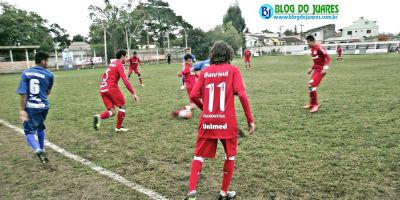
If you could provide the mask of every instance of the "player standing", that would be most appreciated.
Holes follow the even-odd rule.
[[[337,54],[337,61],[342,60],[343,60],[342,55],[342,49],[340,45],[337,46],[337,52],[336,50]]]
[[[245,69],[250,69],[251,67],[251,51],[248,49],[246,49],[243,54],[244,54]]]
[[[192,53],[191,55],[191,50],[190,48],[186,48],[185,51],[185,53],[183,57],[183,64],[182,71],[185,67],[185,57],[186,55],[190,55],[193,63],[196,63],[196,58]],[[184,77],[182,77],[181,80],[181,88],[179,88],[183,90],[185,87]]]
[[[121,78],[126,87],[132,95],[135,101],[139,101],[139,97],[135,94],[134,90],[125,74],[124,68],[123,64],[125,64],[127,60],[127,52],[124,50],[119,50],[116,54],[117,60],[110,64],[103,75],[100,88],[100,94],[102,98],[104,104],[107,110],[100,114],[94,116],[94,120],[93,125],[95,130],[98,130],[100,126],[102,120],[106,119],[114,115],[116,112],[114,106],[118,107],[119,109],[117,116],[117,121],[116,125],[115,132],[124,132],[130,129],[123,128],[122,125],[125,115],[126,110],[124,97],[118,86],[119,79]]]
[[[140,72],[138,68],[138,63],[143,69],[143,66],[138,56],[137,57],[137,52],[133,52],[133,56],[129,59],[129,64],[130,64],[128,73],[128,77],[129,79],[133,71],[138,75],[138,78],[141,86],[144,87],[144,84],[143,84]]]
[[[311,76],[311,80],[309,81],[309,85],[308,90],[309,88],[310,103],[305,106],[304,107],[304,108],[309,109],[311,113],[318,111],[320,104],[318,103],[317,94],[317,89],[320,84],[320,83],[326,74],[328,69],[329,69],[329,64],[331,60],[330,56],[327,53],[320,45],[316,44],[315,39],[313,36],[310,35],[306,37],[307,43],[309,47],[311,50],[311,55],[314,63],[312,67],[308,70],[307,74],[312,74]]]
[[[235,111],[234,95],[238,95],[246,116],[249,128],[248,131],[250,135],[254,132],[255,126],[246,92],[239,69],[230,63],[234,55],[234,51],[229,45],[221,41],[217,41],[213,46],[210,52],[210,66],[202,70],[198,80],[192,91],[190,96],[193,101],[202,111],[199,121],[199,125],[198,136],[191,168],[189,183],[189,192],[185,199],[192,200],[196,200],[196,187],[202,167],[205,158],[215,158],[218,140],[221,141],[225,151],[225,161],[223,169],[223,179],[219,199],[234,199],[237,193],[233,191],[228,191],[233,175],[235,158],[238,139],[238,130]]]
[[[35,152],[42,163],[46,163],[50,160],[46,157],[44,146],[45,132],[45,128],[44,122],[47,116],[49,109],[49,105],[48,96],[51,92],[54,81],[54,77],[52,73],[47,70],[49,54],[42,52],[38,52],[35,56],[35,62],[36,66],[25,70],[22,73],[20,83],[17,92],[21,96],[19,116],[22,121],[27,142]],[[35,133],[37,133],[38,141],[35,138]]]

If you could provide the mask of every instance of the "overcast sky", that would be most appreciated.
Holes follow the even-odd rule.
[[[275,32],[279,31],[279,26],[283,26],[283,30],[288,28],[293,29],[296,24],[300,32],[299,24],[303,24],[303,31],[323,25],[331,23],[336,24],[336,30],[350,25],[361,16],[378,22],[380,32],[400,33],[399,7],[400,4],[398,0],[381,0],[377,1],[347,0],[304,0],[300,1],[256,0],[238,0],[245,21],[251,32],[259,32],[267,28]],[[36,12],[51,23],[57,23],[62,27],[66,29],[71,36],[78,34],[87,36],[91,22],[88,16],[88,9],[89,5],[103,5],[104,0],[2,0],[17,6],[22,9]],[[167,0],[173,10],[185,20],[195,27],[208,31],[215,26],[222,23],[222,19],[228,7],[236,1],[234,0]],[[267,3],[272,5],[279,4],[311,4],[339,4],[339,15],[337,20],[288,20],[265,20],[260,17],[258,11],[261,5]],[[124,2],[123,0],[110,0],[111,3],[119,3]]]

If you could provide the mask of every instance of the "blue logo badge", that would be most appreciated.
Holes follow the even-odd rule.
[[[260,17],[264,19],[270,19],[274,14],[274,10],[272,6],[268,4],[265,4],[261,6],[259,10]]]

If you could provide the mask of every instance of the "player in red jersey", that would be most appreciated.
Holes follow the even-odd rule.
[[[125,74],[123,63],[124,65],[127,61],[127,52],[124,50],[119,50],[116,54],[117,60],[110,64],[103,75],[100,88],[100,94],[106,109],[103,113],[94,116],[94,120],[93,125],[95,130],[99,130],[101,120],[106,119],[110,117],[116,115],[115,106],[119,108],[117,116],[117,121],[116,125],[115,132],[124,132],[130,129],[123,128],[122,124],[125,117],[125,110],[126,110],[124,97],[118,86],[119,79],[122,79],[126,87],[132,95],[135,101],[139,102],[139,97],[135,94],[134,90]]]
[[[309,47],[311,50],[311,54],[313,61],[313,66],[308,70],[307,74],[313,74],[311,75],[311,79],[309,82],[309,87],[310,103],[305,106],[304,107],[304,108],[309,109],[311,113],[318,111],[320,104],[318,103],[317,94],[317,89],[324,76],[325,76],[329,68],[329,64],[331,60],[330,56],[327,53],[320,45],[316,44],[315,39],[313,36],[310,35],[306,37],[307,43]]]
[[[243,54],[244,54],[244,58],[245,66],[246,69],[250,69],[251,67],[251,51],[248,49],[246,49]]]
[[[238,95],[246,116],[249,128],[247,133],[251,134],[255,131],[255,126],[246,92],[239,69],[230,63],[234,55],[234,51],[229,45],[222,41],[218,41],[213,46],[210,52],[210,66],[202,70],[198,80],[191,92],[190,96],[192,100],[202,111],[199,121],[199,125],[198,136],[194,153],[189,182],[189,192],[185,199],[190,200],[196,199],[196,187],[202,167],[205,158],[215,158],[218,140],[221,141],[225,151],[225,161],[223,169],[223,178],[220,192],[219,199],[230,199],[235,198],[236,192],[232,191],[228,191],[229,186],[233,176],[235,158],[238,139],[238,129],[235,112],[234,95]]]
[[[192,66],[193,62],[192,57],[190,54],[186,54],[184,57],[185,62],[184,63],[184,68],[178,73],[178,77],[183,77],[184,83],[189,98],[190,106],[189,104],[190,110],[192,110],[197,107],[196,106],[191,100],[190,98],[190,94],[196,82],[197,75],[196,73],[191,71]]]
[[[133,56],[130,58],[129,59],[129,64],[130,64],[128,73],[128,77],[129,79],[133,71],[138,75],[138,78],[141,86],[144,87],[144,86],[139,69],[138,68],[138,63],[143,69],[143,66],[138,56],[137,57],[137,52],[133,52]]]
[[[340,45],[337,46],[337,52],[336,50],[337,54],[337,61],[342,60],[343,60],[342,55],[342,49]]]

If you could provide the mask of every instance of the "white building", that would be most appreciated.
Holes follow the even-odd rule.
[[[325,40],[325,42],[331,43],[338,42],[357,42],[362,41],[366,38],[379,35],[379,26],[377,25],[377,21],[373,21],[363,18],[365,17],[361,17],[351,25],[338,30],[341,32],[341,37],[336,37],[330,38]]]
[[[379,33],[379,28],[377,24],[377,21],[373,21],[365,19],[364,17],[360,17],[358,21],[353,22],[353,24],[340,30],[342,32],[342,36],[352,37],[355,38],[360,39],[364,37],[366,37],[377,36]]]

